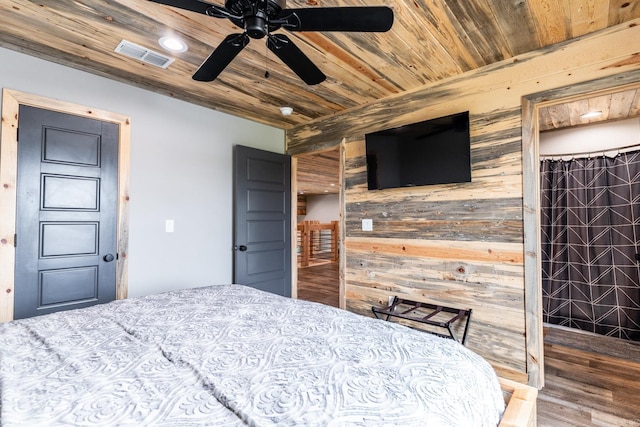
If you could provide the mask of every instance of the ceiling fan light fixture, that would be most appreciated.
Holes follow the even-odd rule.
[[[291,115],[293,112],[293,108],[288,106],[284,106],[279,108],[282,115],[287,116]]]
[[[598,117],[602,115],[604,113],[601,111],[591,111],[586,113],[585,113],[580,116],[583,119],[588,119]]]
[[[188,47],[186,43],[179,39],[173,36],[164,36],[160,38],[158,42],[160,46],[169,51],[179,53],[187,51]]]

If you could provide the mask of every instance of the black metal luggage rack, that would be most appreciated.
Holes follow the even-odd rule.
[[[390,306],[386,307],[371,307],[376,318],[381,319],[381,315],[386,315],[385,321],[389,321],[390,317],[395,317],[445,329],[448,331],[448,335],[430,331],[420,330],[437,335],[442,337],[454,339],[464,345],[467,337],[468,328],[471,318],[472,309],[460,309],[439,305],[402,299],[395,296]],[[462,340],[458,340],[455,335],[452,328],[455,322],[462,321],[466,316],[466,321],[464,325]],[[435,320],[434,318],[443,313],[449,313],[454,315],[444,320]],[[399,306],[406,306],[409,308],[402,311],[403,307]],[[424,315],[425,310],[427,314]]]

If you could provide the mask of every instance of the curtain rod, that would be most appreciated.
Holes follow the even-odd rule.
[[[620,154],[631,151],[640,150],[640,144],[635,144],[608,150],[603,150],[592,152],[583,152],[563,154],[543,155],[539,156],[540,160],[571,160],[575,158],[579,158],[604,157],[615,157]]]

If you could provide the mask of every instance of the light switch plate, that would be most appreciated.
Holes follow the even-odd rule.
[[[362,231],[373,231],[373,224],[372,219],[362,219]]]
[[[174,220],[170,219],[167,219],[165,222],[165,232],[169,233],[173,233],[174,231]]]

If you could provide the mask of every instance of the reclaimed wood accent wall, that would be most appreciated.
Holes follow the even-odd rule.
[[[536,258],[536,253],[525,253],[523,212],[522,97],[533,93],[612,76],[640,68],[640,51],[631,41],[640,38],[640,19],[478,69],[416,90],[291,129],[287,133],[288,154],[295,154],[325,149],[345,142],[344,179],[344,266],[346,309],[371,316],[371,305],[386,304],[390,295],[399,295],[410,299],[474,309],[467,346],[489,360],[501,376],[538,386],[542,385],[542,337],[538,328],[527,327],[526,323],[539,324],[539,289],[525,280],[525,258]],[[398,126],[468,110],[471,118],[472,183],[374,191],[366,189],[365,133]],[[361,232],[362,218],[373,218],[373,232]]]

